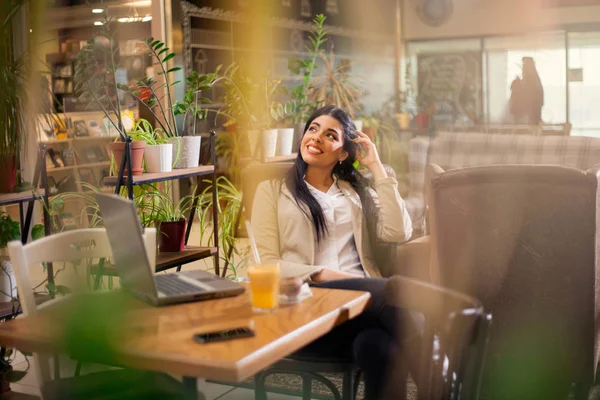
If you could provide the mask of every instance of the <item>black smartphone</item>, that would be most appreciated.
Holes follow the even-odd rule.
[[[247,327],[242,328],[237,328],[218,331],[204,333],[194,334],[194,340],[199,343],[208,343],[218,341],[222,341],[255,336],[255,332],[251,329]]]

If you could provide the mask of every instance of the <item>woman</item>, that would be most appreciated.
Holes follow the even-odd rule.
[[[284,182],[264,181],[257,188],[252,213],[252,225],[262,263],[280,263],[282,275],[299,277],[318,287],[369,291],[373,298],[368,309],[358,317],[341,325],[300,352],[316,356],[353,357],[364,372],[367,399],[396,398],[404,397],[402,384],[390,389],[389,383],[401,381],[397,376],[391,377],[388,365],[397,359],[398,351],[405,350],[406,339],[418,336],[417,319],[411,314],[386,306],[383,297],[384,280],[375,261],[376,242],[405,242],[412,234],[412,225],[404,203],[398,193],[396,180],[387,176],[374,145],[364,133],[358,132],[349,115],[342,109],[332,106],[326,106],[316,111],[307,122],[297,158]],[[373,177],[373,187],[354,167],[355,160],[370,170]]]

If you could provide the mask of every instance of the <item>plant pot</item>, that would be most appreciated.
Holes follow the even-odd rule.
[[[16,178],[17,174],[16,167],[16,156],[12,155],[0,155],[0,193],[8,193],[12,191],[16,185]]]
[[[0,302],[10,302],[12,299],[17,297],[17,286],[16,281],[13,270],[12,264],[8,256],[0,255]]]
[[[248,148],[250,157],[255,158],[259,157],[261,153],[260,144],[260,139],[261,135],[260,131],[256,130],[250,130],[247,132]]]
[[[277,156],[281,156],[290,155],[292,151],[294,136],[294,128],[283,128],[278,130],[276,154]]]
[[[377,131],[377,127],[369,126],[365,126],[362,132],[365,133],[373,142],[375,139],[375,138]]]
[[[396,115],[396,120],[398,124],[400,130],[408,130],[410,127],[410,114],[406,113],[399,113],[397,114]]]
[[[168,144],[152,145],[145,147],[144,157],[146,166],[146,171],[150,173],[170,172],[172,170],[173,150],[173,144],[169,143]]]
[[[184,137],[171,138],[167,141],[173,145],[172,154],[173,163],[174,163],[173,167],[178,169],[187,168],[193,168],[198,167],[200,159],[201,136],[182,136]]]
[[[300,143],[304,134],[305,123],[296,123],[294,126],[294,136],[293,141],[292,150],[293,154],[298,152],[300,147]]]
[[[139,141],[134,141],[131,143],[132,157],[131,163],[132,169],[132,175],[140,175],[143,173],[143,169],[142,164],[143,160],[144,152],[146,145],[145,141],[141,140]],[[107,145],[109,152],[113,154],[117,166],[117,170],[120,167],[123,156],[125,146],[125,142],[117,141],[119,142],[112,142]],[[124,174],[128,173],[127,172],[127,164],[124,170]]]
[[[178,252],[184,250],[185,244],[185,239],[186,219],[180,219],[179,221],[169,222],[160,222],[158,229],[158,243],[160,252]]]
[[[277,146],[278,130],[276,129],[263,130],[262,135],[263,158],[273,158],[276,154]]]
[[[430,115],[421,113],[421,114],[416,115],[415,118],[416,124],[418,129],[425,129],[429,128],[429,116]]]

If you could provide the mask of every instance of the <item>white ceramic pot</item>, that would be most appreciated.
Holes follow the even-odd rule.
[[[292,154],[292,150],[294,139],[294,128],[283,128],[278,130],[277,144],[276,155],[279,156],[283,156]]]
[[[170,138],[168,142],[173,144],[172,155],[173,163],[173,167],[178,169],[185,168],[193,168],[198,167],[200,158],[201,136],[184,136],[182,137]]]
[[[146,146],[144,156],[146,167],[146,171],[150,173],[169,172],[172,170],[173,158],[173,143],[168,143],[166,144],[154,145]]]
[[[0,302],[10,302],[12,299],[17,297],[17,286],[16,279],[14,275],[12,264],[10,260],[7,256],[0,256]]]
[[[249,153],[252,158],[258,158],[260,155],[260,144],[261,132],[257,130],[249,130],[247,133]]]
[[[263,158],[271,158],[275,156],[277,148],[278,129],[270,129],[262,131]]]
[[[354,120],[355,125],[357,130],[362,132],[363,126],[363,120]]]

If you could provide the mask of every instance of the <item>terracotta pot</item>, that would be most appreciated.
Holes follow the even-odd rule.
[[[158,236],[159,252],[176,252],[184,250],[185,244],[185,239],[186,219],[180,219],[179,221],[171,222],[161,222],[158,231]]]
[[[16,184],[16,157],[13,155],[0,155],[0,193],[6,193],[10,192],[15,188]]]
[[[429,126],[429,115],[427,114],[422,114],[415,115],[415,119],[416,123],[418,129],[427,129]]]
[[[132,175],[141,175],[143,171],[142,163],[146,144],[145,141],[133,141],[131,145],[132,149],[132,158],[131,162],[132,168]],[[109,153],[112,152],[114,156],[117,167],[117,169],[120,168],[121,161],[123,156],[125,146],[125,142],[119,142],[112,142],[107,145]],[[125,168],[124,173],[127,173],[127,168]]]

